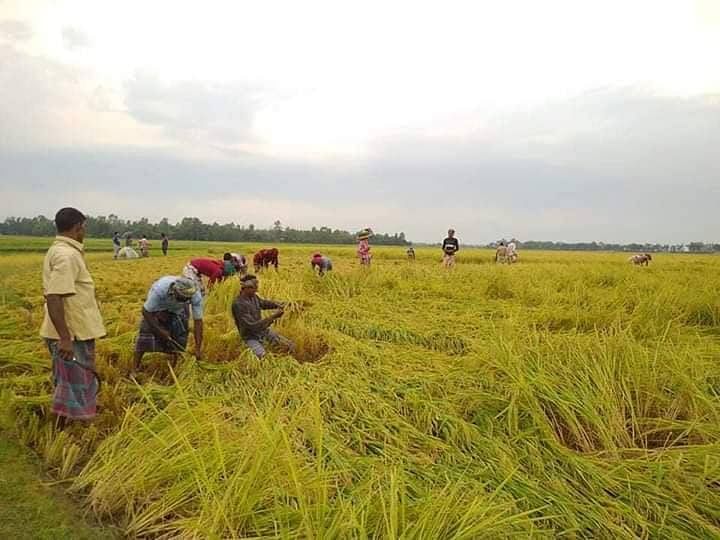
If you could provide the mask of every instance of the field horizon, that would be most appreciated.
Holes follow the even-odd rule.
[[[712,255],[657,254],[647,269],[628,264],[628,253],[521,251],[518,265],[494,265],[491,249],[462,249],[455,270],[440,268],[438,247],[419,247],[415,263],[406,260],[404,247],[375,247],[372,268],[360,269],[352,245],[280,244],[280,270],[260,274],[260,296],[289,302],[288,313],[277,328],[299,345],[295,357],[275,353],[260,362],[249,353],[237,335],[228,309],[240,286],[235,277],[214,288],[206,298],[206,340],[200,364],[189,355],[172,371],[162,355],[148,355],[141,374],[131,374],[133,344],[147,287],[164,274],[178,274],[190,256],[220,256],[225,249],[250,253],[260,245],[179,241],[168,255],[127,261],[113,261],[109,239],[91,239],[87,256],[109,335],[98,342],[98,370],[103,380],[99,416],[91,426],[55,431],[50,414],[49,357],[37,333],[42,314],[41,241],[25,254],[0,237],[0,402],[3,406],[2,425],[39,454],[53,474],[95,514],[114,523],[129,537],[428,538],[715,538],[720,534],[720,260]],[[322,279],[310,272],[309,256],[318,247],[334,261],[334,271]]]

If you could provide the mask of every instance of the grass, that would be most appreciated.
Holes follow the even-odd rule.
[[[0,537],[18,539],[76,540],[89,539],[108,539],[120,537],[112,529],[100,527],[87,522],[77,502],[71,499],[60,488],[52,488],[41,482],[41,465],[29,456],[27,450],[13,442],[0,432],[0,508]]]
[[[98,345],[98,368],[104,380],[99,417],[92,427],[56,434],[48,425],[48,358],[35,334],[41,318],[40,254],[9,254],[0,261],[5,300],[0,303],[0,402],[11,413],[5,421],[95,514],[113,519],[126,535],[159,537],[414,538],[594,537],[599,538],[715,538],[720,536],[720,309],[720,258],[698,255],[659,255],[648,269],[629,266],[625,254],[525,252],[519,265],[494,266],[489,250],[464,250],[454,271],[441,271],[436,249],[417,249],[417,263],[406,262],[403,248],[377,248],[370,272],[358,267],[351,247],[324,247],[336,269],[322,280],[311,273],[308,262],[313,246],[281,246],[281,270],[261,275],[261,296],[292,302],[278,330],[298,342],[298,358],[274,354],[261,362],[249,355],[237,336],[228,309],[239,287],[234,279],[213,290],[206,302],[206,343],[202,365],[187,358],[171,372],[161,355],[150,355],[145,370],[136,381],[128,377],[141,302],[151,282],[163,274],[179,272],[191,252],[134,261],[111,261],[106,251],[87,255],[110,336]],[[198,245],[199,253],[221,254],[226,246]],[[252,252],[252,246],[229,246],[234,251]]]

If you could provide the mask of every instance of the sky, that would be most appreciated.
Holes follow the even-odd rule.
[[[386,1],[172,1],[0,0],[0,217],[53,215],[58,208],[72,205],[91,215],[178,220],[185,216],[266,227],[279,219],[284,225],[303,228],[326,226],[354,231],[369,226],[383,232],[403,232],[413,241],[439,241],[450,226],[465,243],[484,243],[499,239],[671,243],[720,240],[720,0],[624,0]]]

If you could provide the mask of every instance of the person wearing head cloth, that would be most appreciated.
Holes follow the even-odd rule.
[[[150,288],[142,310],[142,318],[135,347],[134,361],[135,369],[139,369],[143,355],[147,352],[162,352],[170,355],[172,365],[176,362],[178,353],[184,352],[187,345],[189,325],[189,312],[191,307],[194,324],[195,356],[200,361],[203,341],[203,298],[195,282],[188,278],[176,276],[166,276],[157,280]]]
[[[242,254],[237,253],[233,252],[230,253],[232,262],[235,267],[237,274],[238,272],[241,276],[246,274],[248,265],[246,257]]]
[[[452,268],[455,264],[455,256],[459,249],[459,243],[457,238],[455,238],[455,229],[448,229],[448,237],[443,240],[442,246],[443,256],[442,263],[445,268]]]
[[[362,266],[369,266],[371,261],[370,247],[369,243],[369,239],[373,233],[370,228],[367,228],[358,233],[358,243],[357,252],[360,262]]]
[[[411,261],[415,261],[416,259],[416,254],[414,249],[411,245],[406,251],[407,258]]]
[[[327,272],[332,270],[332,261],[327,257],[318,252],[313,254],[311,261],[311,267],[313,271],[317,270],[319,276],[323,276]]]
[[[282,303],[260,298],[257,294],[259,284],[256,276],[250,274],[240,278],[241,289],[239,294],[232,305],[232,314],[236,325],[242,339],[258,358],[263,358],[266,354],[265,344],[269,344],[290,353],[294,352],[295,346],[292,341],[274,331],[271,327],[273,323],[281,318],[284,313]],[[262,311],[270,309],[276,310],[266,318],[262,318]]]
[[[192,280],[195,282],[202,295],[206,294],[206,288],[202,278],[205,277],[208,279],[208,288],[212,288],[214,284],[225,279],[227,277],[236,273],[235,267],[232,263],[232,257],[230,253],[225,253],[222,260],[207,258],[196,258],[189,261],[183,269],[182,276]]]

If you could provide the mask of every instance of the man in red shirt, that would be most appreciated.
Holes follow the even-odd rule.
[[[256,273],[262,269],[266,269],[272,265],[277,271],[279,262],[278,259],[279,253],[276,248],[265,248],[267,249],[262,249],[256,253],[253,258],[253,263]]]
[[[204,276],[208,278],[208,287],[212,287],[216,283],[225,279],[226,277],[235,273],[233,265],[226,265],[224,260],[220,260],[207,258],[196,258],[191,260],[185,265],[182,275],[193,280],[197,284],[203,295],[207,293],[202,278]]]

